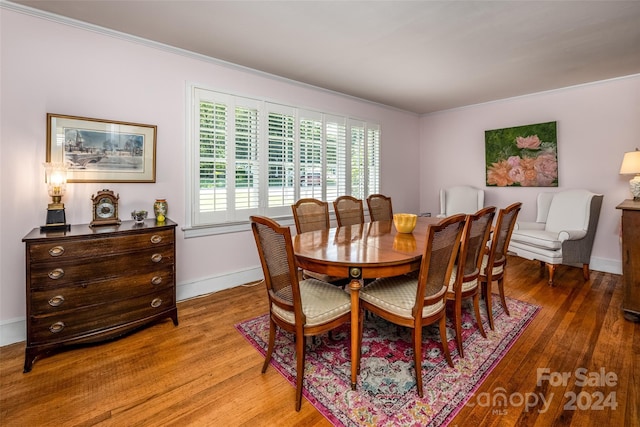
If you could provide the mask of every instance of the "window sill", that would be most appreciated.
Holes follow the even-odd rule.
[[[249,221],[243,222],[219,224],[204,226],[188,226],[182,227],[185,239],[226,234],[249,231],[252,229]],[[293,232],[295,233],[295,224],[292,217],[281,217],[279,218],[273,218],[282,226],[288,226],[293,228]]]

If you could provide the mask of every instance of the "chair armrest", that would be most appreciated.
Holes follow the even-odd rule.
[[[586,236],[587,232],[586,230],[563,230],[558,233],[558,240],[560,241],[571,240],[578,240],[583,238]]]
[[[514,227],[515,230],[544,230],[545,226],[545,223],[531,222],[521,221],[523,222],[516,222],[515,226]]]

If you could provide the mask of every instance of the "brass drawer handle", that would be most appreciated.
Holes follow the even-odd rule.
[[[153,235],[150,240],[152,242],[150,243],[156,244],[161,242],[162,240],[162,236],[158,235]]]
[[[151,256],[151,260],[155,263],[157,263],[161,261],[163,257],[162,258],[162,254],[158,253],[156,253]]]
[[[65,300],[65,299],[62,295],[59,295],[52,297],[48,302],[50,306],[55,307],[57,307],[63,304]]]
[[[151,305],[153,308],[157,308],[161,306],[162,302],[163,302],[161,298],[156,298],[152,300]]]
[[[50,248],[48,252],[49,252],[50,256],[55,257],[56,257],[60,256],[64,254],[65,250],[63,246],[55,246],[51,248]]]
[[[50,332],[53,333],[58,333],[62,331],[65,327],[66,326],[64,322],[60,321],[52,324],[49,328]]]
[[[48,277],[54,280],[55,280],[59,279],[63,277],[65,273],[63,269],[61,268],[55,268],[55,269],[51,271],[48,273]]]
[[[151,283],[154,285],[157,285],[161,284],[163,280],[161,276],[155,276],[151,279]]]

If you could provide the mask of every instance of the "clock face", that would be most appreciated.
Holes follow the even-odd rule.
[[[103,219],[110,218],[114,216],[115,212],[115,208],[111,200],[107,198],[102,198],[96,206],[96,216]]]

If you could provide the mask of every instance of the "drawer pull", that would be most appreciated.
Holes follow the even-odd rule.
[[[56,268],[48,273],[48,277],[54,280],[56,280],[62,278],[64,275],[65,274],[63,269],[61,268]]]
[[[49,252],[50,256],[55,257],[56,257],[60,256],[64,254],[65,250],[63,246],[55,246],[51,248],[50,248],[48,252]]]
[[[161,298],[156,298],[152,300],[151,305],[153,308],[157,308],[161,306],[163,301],[162,300]]]
[[[65,299],[62,295],[59,295],[52,297],[48,302],[50,306],[55,307],[57,307],[63,304],[65,300]]]
[[[162,258],[162,254],[158,253],[156,253],[151,256],[151,260],[155,263],[157,263],[161,261],[163,257]]]
[[[162,242],[162,236],[158,235],[153,235],[150,240],[152,242],[150,243],[156,244]]]
[[[58,333],[62,331],[65,327],[66,326],[63,321],[59,321],[52,324],[49,328],[50,332],[53,333]]]
[[[163,280],[161,276],[155,276],[151,279],[151,283],[154,285],[157,285],[161,284]]]

